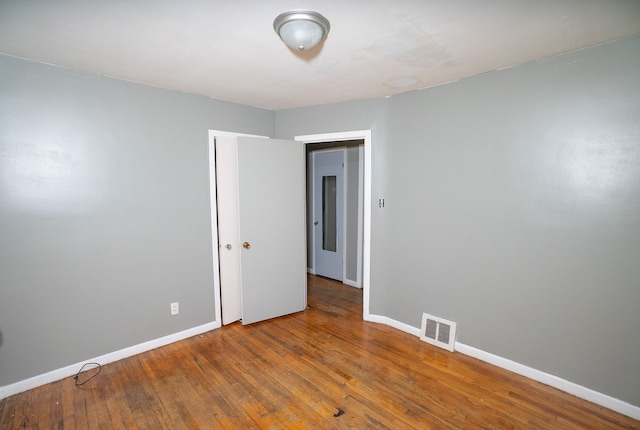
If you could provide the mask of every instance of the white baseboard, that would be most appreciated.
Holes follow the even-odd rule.
[[[8,385],[0,387],[0,400],[18,393],[38,387],[45,384],[57,381],[76,374],[83,364],[89,362],[96,362],[102,365],[116,361],[185,339],[220,327],[220,323],[216,321],[211,323],[206,324],[146,342],[93,358],[36,376]]]
[[[344,284],[349,286],[357,288],[361,288],[361,285],[356,281],[350,280],[345,278],[343,281]]]
[[[313,275],[315,275],[315,269],[313,268],[307,268],[307,273]]]
[[[577,397],[625,415],[640,421],[640,407],[636,406],[558,377],[504,358],[458,342],[454,345],[456,351],[539,382],[553,387]],[[405,332],[419,337],[420,329],[397,321],[387,317],[375,315],[368,315],[366,319],[368,321],[387,325]]]
[[[485,362],[505,369],[537,381],[593,403],[615,411],[640,421],[640,407],[631,404],[558,377],[493,354],[478,349],[467,345],[456,342],[455,347],[457,351]]]
[[[366,320],[372,322],[383,324],[387,325],[407,333],[420,337],[420,329],[411,326],[392,319],[387,317],[376,315],[368,314]]]

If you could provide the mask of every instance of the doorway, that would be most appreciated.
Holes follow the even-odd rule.
[[[359,283],[363,291],[363,320],[370,320],[369,303],[370,273],[370,236],[371,212],[371,130],[361,130],[360,131],[342,132],[312,135],[296,136],[295,140],[305,144],[320,144],[330,142],[341,142],[357,140],[362,140],[363,144],[359,150],[361,154],[359,161],[361,167],[362,177],[360,215],[362,228],[358,230],[358,237],[357,242],[363,244],[359,247],[360,256],[357,260],[357,271],[360,275]],[[216,136],[238,136],[267,137],[225,131],[209,130],[209,145],[210,151],[209,156],[211,201],[212,245],[214,292],[216,315],[215,328],[222,327],[221,293],[220,276],[217,207],[215,192],[216,187],[215,160],[213,149]]]
[[[353,265],[347,264],[346,276],[344,276],[343,283],[363,289],[363,320],[370,321],[369,303],[370,285],[370,254],[371,232],[371,165],[372,141],[370,129],[357,131],[296,136],[295,140],[305,143],[307,147],[307,153],[316,149],[323,149],[341,147],[347,147],[347,153],[345,165],[347,167],[346,177],[355,172],[360,178],[350,179],[354,183],[359,183],[356,199],[347,199],[347,204],[353,204],[352,212],[355,216],[354,226],[346,229],[347,242],[353,244]],[[308,264],[308,272],[314,274],[313,260],[309,255]],[[308,214],[312,211],[308,210],[307,226],[313,225],[314,221]],[[308,246],[313,240],[313,236],[308,228]],[[308,194],[308,208],[312,207]],[[355,266],[354,270],[350,273],[350,266]],[[356,168],[347,168],[354,163]],[[348,156],[351,150],[353,157]],[[310,253],[313,247],[309,245]],[[354,235],[355,239],[349,236]]]
[[[362,288],[362,272],[363,182],[363,140],[355,140],[319,143],[306,145],[308,162],[307,171],[308,239],[308,273],[318,275],[340,281],[350,286]],[[333,195],[333,180],[337,186]]]

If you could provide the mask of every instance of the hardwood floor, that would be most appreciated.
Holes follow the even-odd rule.
[[[458,353],[451,353],[431,346],[410,335],[382,325],[363,322],[361,291],[326,279],[309,276],[309,309],[304,312],[249,326],[235,324],[104,366],[97,376],[81,387],[75,387],[72,377],[0,400],[0,429],[188,429],[288,428],[491,429],[620,429],[640,428],[640,422]]]

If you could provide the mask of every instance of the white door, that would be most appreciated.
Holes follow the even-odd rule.
[[[215,166],[217,208],[218,250],[220,269],[222,324],[226,325],[242,319],[241,263],[241,256],[238,203],[237,138],[217,137],[215,147],[216,168]]]
[[[235,138],[222,138],[216,138],[216,165],[218,196],[218,220],[221,290],[223,313],[223,323],[227,324],[239,314],[244,325],[304,310],[306,305],[305,191],[304,145],[296,141],[270,140],[243,137]],[[241,310],[225,311],[225,304],[241,303]],[[223,184],[224,175],[235,169],[235,180],[228,180]],[[228,283],[240,283],[239,288],[227,288]],[[223,177],[218,176],[221,170]]]
[[[344,218],[344,169],[345,149],[323,150],[312,152],[314,183],[314,268],[316,274],[341,281],[343,280],[344,242],[343,238]]]

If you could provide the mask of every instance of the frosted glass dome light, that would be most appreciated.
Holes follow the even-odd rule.
[[[317,12],[302,10],[295,10],[281,13],[274,21],[273,25],[276,32],[287,46],[294,50],[302,51],[311,49],[326,37],[330,29],[330,23],[326,18]]]

